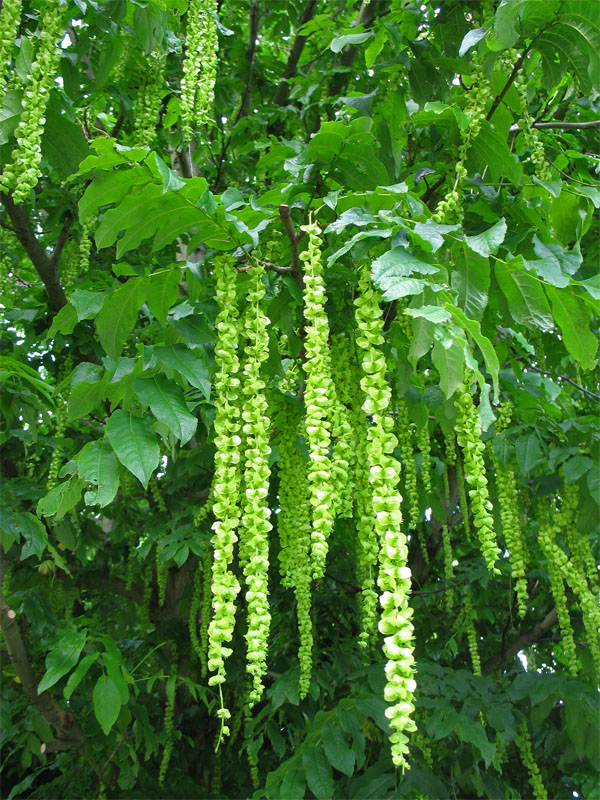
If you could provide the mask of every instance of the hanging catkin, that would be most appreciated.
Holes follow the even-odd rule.
[[[16,203],[24,202],[38,182],[40,174],[39,168],[42,156],[41,141],[44,130],[46,109],[60,59],[61,51],[58,46],[64,35],[64,27],[62,17],[63,5],[57,0],[49,0],[43,18],[43,26],[40,33],[40,42],[36,59],[31,68],[30,78],[25,90],[24,107],[15,134],[17,143],[11,154],[11,161],[5,168],[0,180],[0,189],[6,191],[13,190],[13,198]]]
[[[401,528],[402,520],[398,487],[400,466],[393,455],[397,440],[393,433],[394,422],[390,412],[391,390],[386,380],[387,365],[380,347],[384,340],[380,293],[371,286],[368,268],[361,270],[358,295],[355,302],[357,323],[359,330],[357,344],[360,350],[363,375],[360,383],[365,394],[364,411],[373,421],[367,432],[369,474],[372,496],[372,510],[379,547],[379,572],[377,581],[380,592],[381,617],[378,630],[384,637],[383,651],[387,659],[385,670],[386,675],[385,698],[389,705],[385,712],[392,731],[390,737],[393,764],[403,767],[407,766],[408,740],[407,732],[415,731],[413,696],[416,688],[414,672],[412,611],[408,603],[411,581],[411,572],[407,565],[408,551],[406,539]]]
[[[262,309],[265,287],[263,280],[264,266],[258,265],[253,268],[246,300],[247,304],[243,333],[246,343],[242,387],[243,406],[242,411],[242,432],[245,437],[241,537],[240,550],[244,552],[243,567],[247,589],[245,597],[248,609],[247,654],[247,670],[252,676],[254,682],[248,699],[251,704],[259,700],[263,691],[263,678],[267,668],[267,649],[271,618],[268,599],[269,533],[272,527],[268,502],[269,485],[270,421],[265,393],[265,383],[260,374],[261,366],[268,356],[268,319]]]
[[[186,53],[183,63],[183,76],[181,82],[181,96],[180,101],[183,132],[185,141],[189,142],[196,131],[209,121],[214,94],[214,86],[217,68],[218,38],[216,23],[217,7],[216,0],[190,0],[187,15]]]
[[[213,483],[214,504],[212,509],[215,517],[212,542],[214,552],[211,589],[213,614],[208,633],[208,669],[215,673],[209,679],[209,685],[221,685],[225,680],[225,661],[233,651],[227,645],[232,639],[235,622],[235,601],[240,588],[239,582],[231,567],[240,516],[240,492],[241,476],[239,447],[241,443],[241,397],[238,360],[239,320],[236,302],[236,275],[231,258],[224,256],[215,259],[216,297],[219,309],[215,325],[218,337],[215,349],[218,369],[215,379],[216,405],[215,427],[215,473]],[[222,703],[217,713],[222,721],[222,736],[229,733],[225,721],[231,715]]]
[[[320,249],[321,239],[318,226],[312,223],[302,228],[309,236],[308,248],[299,256],[304,263],[304,314],[306,321],[306,358],[304,366],[306,374],[305,402],[306,406],[306,430],[308,438],[310,503],[312,516],[311,551],[313,578],[318,579],[324,576],[329,537],[334,521],[330,456],[332,404],[332,386],[328,340],[329,334],[329,325],[325,307],[325,289]]]

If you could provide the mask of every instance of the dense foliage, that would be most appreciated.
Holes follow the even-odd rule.
[[[600,279],[598,269],[600,22],[596,0],[365,0],[361,5],[343,0],[3,0],[0,16],[1,515],[2,784],[4,797],[233,798],[597,798],[599,641],[598,550],[600,484],[597,361]]]

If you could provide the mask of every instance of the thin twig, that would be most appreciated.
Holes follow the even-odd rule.
[[[74,220],[73,215],[68,211],[66,217],[60,232],[50,260],[54,268],[58,270],[58,264],[63,250],[68,240],[68,235]]]
[[[522,355],[518,355],[516,359],[522,361],[528,366],[526,367],[546,376],[553,377],[557,377],[558,380],[563,380],[579,390],[591,399],[600,400],[600,395],[593,392],[578,384],[566,375],[561,375],[555,376],[550,372],[542,369],[528,362]]]
[[[526,48],[517,60],[511,73],[506,83],[500,93],[495,98],[485,119],[489,122],[497,108],[503,99],[508,90],[516,78],[523,64],[529,48]]]
[[[416,591],[412,592],[410,596],[423,595],[427,595],[439,593],[444,592],[456,587],[463,585],[467,582],[467,577],[455,583],[446,585],[444,587],[432,590]]]

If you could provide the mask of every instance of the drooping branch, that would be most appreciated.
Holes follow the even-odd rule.
[[[532,629],[519,635],[505,650],[487,661],[482,668],[484,674],[493,672],[512,660],[522,650],[542,639],[551,628],[556,624],[558,617],[556,609],[552,609],[544,618],[541,622],[537,623]]]
[[[16,234],[46,288],[52,306],[57,311],[66,305],[67,301],[64,291],[60,283],[57,265],[48,255],[36,236],[29,220],[22,205],[14,203],[10,194],[0,194],[4,205]]]

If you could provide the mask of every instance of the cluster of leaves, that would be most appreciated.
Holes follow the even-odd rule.
[[[600,484],[597,369],[600,166],[596,144],[600,102],[600,27],[594,0],[425,1],[315,2],[214,4],[169,0],[97,2],[5,2],[0,15],[0,163],[3,175],[16,176],[14,153],[36,151],[36,166],[15,196],[12,176],[0,197],[0,372],[2,713],[2,776],[6,797],[82,797],[102,791],[113,797],[446,797],[523,797],[535,791],[598,798],[595,772],[599,751],[595,686],[599,644],[594,634]],[[311,214],[320,231],[333,383],[357,335],[353,312],[361,263],[385,301],[381,349],[390,368],[392,420],[430,437],[411,454],[411,437],[396,429],[404,521],[410,571],[416,691],[405,773],[395,770],[390,753],[383,654],[361,645],[361,588],[370,585],[357,571],[357,520],[343,515],[334,523],[320,580],[295,594],[305,611],[302,692],[294,595],[271,556],[268,579],[271,622],[265,695],[249,715],[243,628],[236,625],[225,683],[210,686],[205,671],[215,452],[215,391],[219,373],[215,257],[225,252],[237,274],[237,302],[244,312],[250,258],[260,261],[269,331],[260,381],[297,408],[305,401],[302,258]],[[464,484],[461,447],[449,458],[465,374],[474,376],[478,422],[478,462],[493,508],[484,520],[500,547],[494,575],[483,562]],[[183,98],[189,42],[197,40],[199,8],[220,54],[213,88],[214,60],[193,66],[210,77],[193,116]],[[497,479],[511,471],[511,514],[520,521],[523,550],[515,573]],[[275,423],[270,442],[271,553],[278,551],[280,435]],[[230,736],[215,754],[222,700],[231,711]],[[49,43],[43,20],[58,13],[66,35]],[[35,108],[35,142],[24,141],[42,85],[46,109]],[[513,405],[511,421],[495,428],[499,401]],[[451,192],[456,215],[442,220],[435,211]],[[564,583],[551,557],[555,547],[572,581]],[[552,548],[539,546],[546,530],[551,517]],[[309,459],[301,436],[293,456]],[[473,675],[471,653],[476,652],[481,675]]]

